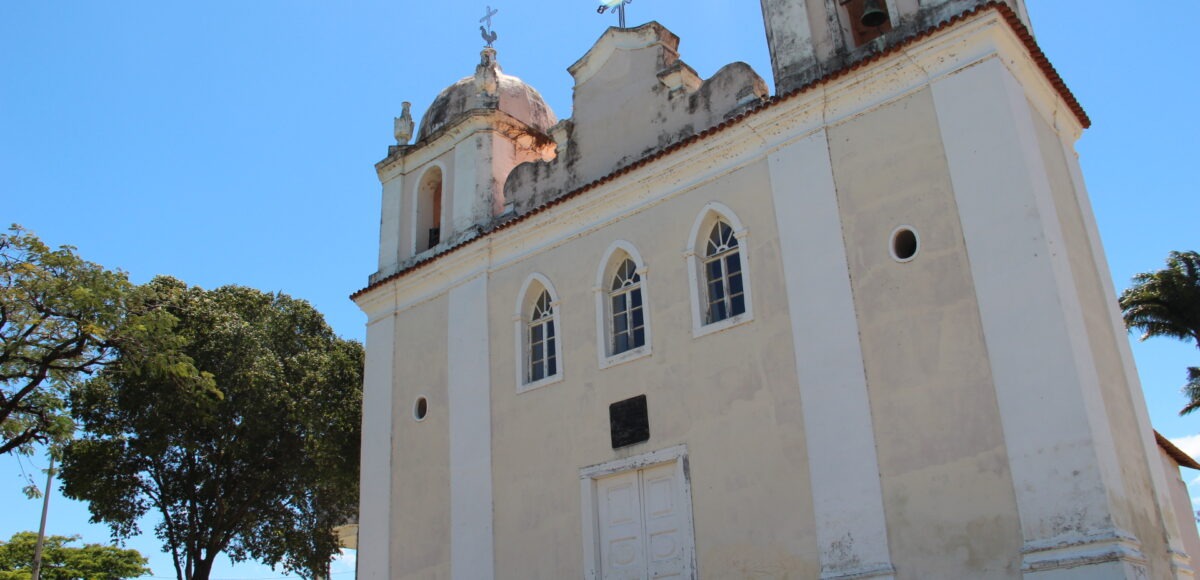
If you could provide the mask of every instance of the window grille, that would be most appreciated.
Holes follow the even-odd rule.
[[[702,263],[705,281],[706,309],[705,323],[710,324],[745,313],[746,307],[740,255],[738,242],[730,225],[723,221],[718,221],[711,231],[707,241],[705,255]]]
[[[528,324],[528,367],[527,374],[529,382],[534,382],[557,374],[556,343],[556,327],[550,296],[548,291],[543,290],[535,302]]]
[[[626,258],[618,267],[612,281],[609,297],[611,311],[611,354],[616,355],[643,346],[645,342],[645,327],[640,275],[636,271],[636,266],[632,260]]]

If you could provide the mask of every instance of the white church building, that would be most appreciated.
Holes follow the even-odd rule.
[[[777,94],[747,64],[733,63],[704,80],[680,58],[678,37],[657,23],[607,30],[575,64],[572,118],[559,120],[534,88],[501,71],[495,50],[485,47],[475,73],[443,90],[416,126],[406,107],[396,122],[397,143],[376,166],[383,188],[378,270],[353,298],[368,317],[357,572],[362,579],[961,579],[965,578],[1168,579],[1194,577],[1173,505],[1074,147],[1090,120],[1036,45],[1022,0],[760,0]]]

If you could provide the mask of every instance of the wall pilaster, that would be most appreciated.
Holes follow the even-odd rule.
[[[878,462],[860,342],[826,133],[823,129],[770,155],[769,164],[801,398],[820,558],[822,579],[893,578],[894,571],[890,560]]]
[[[394,368],[396,317],[390,313],[369,321],[367,328],[366,354],[364,371],[358,544],[358,577],[367,580],[390,580],[390,547],[392,463]]]
[[[996,57],[933,82],[933,93],[978,300],[1000,411],[1024,540],[1022,568],[1026,578],[1136,578],[1147,574],[1140,541],[1127,531],[1127,515],[1115,507],[1125,492],[1079,298],[1033,124],[1033,112],[1022,87]]]
[[[491,456],[491,403],[489,359],[487,273],[482,271],[449,292],[448,327],[448,391],[451,505],[451,575],[454,580],[485,580],[495,577],[494,562],[492,469]]]

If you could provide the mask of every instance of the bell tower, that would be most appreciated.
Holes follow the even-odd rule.
[[[909,37],[913,33],[936,25],[981,5],[998,2],[1006,3],[1028,28],[1029,23],[1023,0],[761,0],[761,4],[777,94],[782,95],[821,77],[827,73],[886,49],[900,39]]]
[[[395,145],[388,148],[388,156],[375,165],[383,190],[380,238],[379,269],[371,280],[386,278],[415,262],[477,235],[493,218],[504,213],[509,203],[503,196],[503,184],[512,168],[524,162],[554,158],[554,148],[548,131],[558,120],[535,88],[501,70],[495,49],[489,46],[483,49],[474,75],[465,77],[443,90],[426,109],[418,126],[412,116],[409,103],[403,103],[401,116],[394,119]]]

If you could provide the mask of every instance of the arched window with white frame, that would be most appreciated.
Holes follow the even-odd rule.
[[[705,324],[717,322],[745,313],[745,297],[739,244],[730,225],[722,220],[717,220],[711,229],[705,247],[705,253],[702,259],[703,267],[706,299],[705,306]]]
[[[535,382],[557,374],[557,363],[556,350],[558,338],[556,332],[555,318],[549,293],[543,290],[534,302],[530,316],[526,325],[529,353],[527,367],[528,382]]]
[[[693,336],[699,336],[752,320],[752,306],[749,284],[747,248],[745,242],[748,232],[730,209],[713,201],[705,207],[693,226],[689,248],[685,254],[692,284],[691,293],[693,309]]]
[[[619,354],[645,345],[644,303],[641,288],[641,279],[632,260],[627,258],[622,261],[613,277],[608,297],[611,317],[612,341],[611,348],[612,354]]]
[[[646,268],[636,249],[629,242],[617,241],[608,249],[598,271],[596,288],[597,350],[601,369],[650,354],[650,331],[645,274]]]
[[[514,333],[516,344],[516,359],[518,393],[558,381],[562,378],[561,334],[558,298],[553,288],[544,276],[536,273],[527,280],[521,292],[514,318]]]

